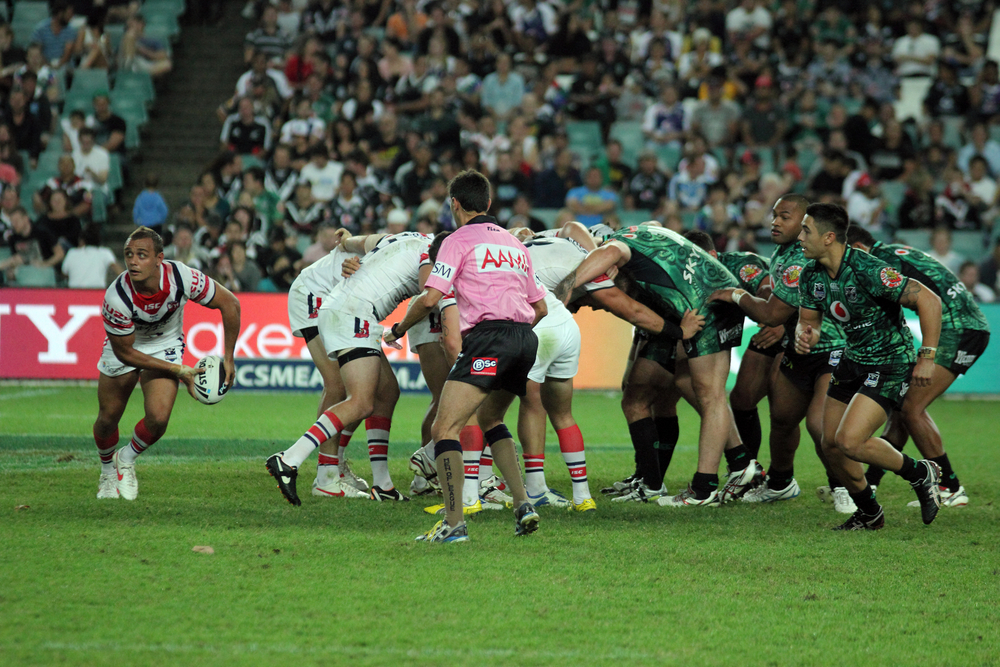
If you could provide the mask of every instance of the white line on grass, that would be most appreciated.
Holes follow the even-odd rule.
[[[60,391],[56,389],[34,389],[32,390],[27,390],[10,393],[6,393],[0,394],[0,401],[5,400],[12,400],[28,398],[37,396],[57,394]]]

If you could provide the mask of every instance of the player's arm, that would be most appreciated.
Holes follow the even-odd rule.
[[[728,288],[726,289],[718,290],[709,296],[709,301],[720,301],[737,304],[750,319],[766,326],[774,327],[781,326],[795,314],[795,308],[771,293],[766,299],[755,296],[740,288]]]
[[[822,323],[823,316],[821,311],[800,307],[799,310],[799,318],[796,326],[794,343],[795,351],[799,354],[808,354],[813,347],[820,341],[820,330]]]
[[[405,316],[402,321],[395,324],[383,334],[383,341],[395,349],[402,349],[398,341],[403,336],[407,330],[428,316],[428,315],[438,303],[445,294],[434,288],[426,287],[421,293],[412,299]]]
[[[618,241],[613,240],[588,254],[581,264],[570,274],[573,280],[573,290],[597,278],[623,266],[631,259],[631,251],[628,246]],[[568,299],[568,293],[564,297]]]
[[[454,366],[458,355],[462,349],[462,339],[460,329],[460,318],[458,308],[453,302],[452,304],[444,306],[441,312],[441,325],[442,329],[440,341],[442,345],[449,367]]]
[[[634,326],[654,334],[660,334],[679,340],[686,340],[692,337],[703,328],[705,318],[695,310],[686,311],[680,325],[665,319],[651,309],[628,296],[616,286],[588,293],[573,303],[587,305],[594,309],[605,310],[628,322]]]
[[[156,358],[134,349],[135,336],[134,332],[126,335],[117,335],[108,333],[108,340],[117,359],[125,365],[142,370],[156,371],[173,376],[186,385],[190,394],[194,397],[193,381],[195,376],[203,373],[205,369],[197,369],[179,364],[172,364],[167,361]]]
[[[534,312],[534,317],[531,324],[533,328],[538,322],[548,314],[548,308],[543,299],[533,302],[529,302],[529,304],[532,308]]]
[[[373,234],[369,235],[355,236],[342,239],[341,244],[345,251],[360,255],[368,254],[387,234]]]
[[[594,238],[583,224],[575,221],[571,221],[564,224],[557,234],[558,237],[565,238],[572,240],[588,251],[592,251],[596,249],[597,245]]]
[[[899,299],[900,304],[918,313],[920,324],[922,345],[918,353],[918,359],[912,374],[913,381],[916,386],[926,386],[930,384],[933,373],[934,361],[941,331],[941,315],[942,311],[940,298],[932,291],[915,279],[909,279]]]
[[[216,287],[216,292],[211,302],[205,305],[209,308],[219,310],[221,314],[224,332],[224,367],[226,371],[226,378],[225,382],[228,387],[232,387],[235,380],[235,374],[234,353],[241,326],[241,309],[239,301],[232,292],[217,282]]]

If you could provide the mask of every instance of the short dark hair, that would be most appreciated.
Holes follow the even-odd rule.
[[[431,263],[435,263],[441,246],[444,240],[449,236],[451,232],[443,232],[435,236],[428,250],[428,256]]]
[[[88,136],[96,140],[96,133],[94,129],[89,127],[84,127],[79,130],[78,135],[79,137]]]
[[[870,248],[877,242],[870,232],[856,224],[851,223],[847,231],[847,244],[852,245],[859,243],[869,248]]]
[[[159,183],[159,175],[155,172],[148,172],[145,177],[144,183],[147,188],[154,188],[158,187]]]
[[[683,237],[708,253],[716,249],[711,237],[705,232],[701,230],[694,229],[686,231],[683,235]]]
[[[836,204],[824,203],[815,203],[809,205],[806,210],[806,214],[813,218],[821,232],[834,232],[838,243],[847,243],[847,231],[850,225],[849,217],[844,207]]]
[[[163,240],[159,233],[148,227],[144,226],[140,226],[130,234],[126,241],[126,246],[130,243],[135,240],[149,239],[153,242],[155,253],[160,255],[163,251]]]
[[[81,239],[85,246],[100,246],[101,240],[100,225],[92,223],[84,227],[81,233]]]
[[[454,177],[448,185],[449,196],[457,200],[462,209],[468,212],[484,212],[488,210],[490,201],[490,183],[484,175],[474,170],[465,170]]]
[[[785,201],[794,205],[799,209],[804,212],[807,210],[810,205],[809,199],[803,195],[798,193],[790,193],[780,196],[778,201]]]
[[[249,175],[253,177],[257,182],[263,184],[265,177],[265,172],[263,168],[258,166],[253,166],[244,170],[243,175],[245,176]]]

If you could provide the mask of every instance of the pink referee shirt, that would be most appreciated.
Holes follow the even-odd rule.
[[[431,274],[425,286],[447,294],[454,285],[463,334],[482,321],[510,321],[530,324],[534,319],[534,309],[529,305],[545,298],[545,289],[537,282],[529,254],[523,245],[507,231],[496,224],[494,219],[488,216],[478,216],[446,238],[442,244]]]

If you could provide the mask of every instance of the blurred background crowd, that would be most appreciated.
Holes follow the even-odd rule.
[[[53,280],[79,287],[76,265],[85,265],[89,286],[105,286],[115,255],[101,248],[103,222],[117,214],[164,232],[168,255],[205,270],[235,291],[286,291],[299,270],[331,250],[339,227],[355,232],[451,229],[446,182],[464,168],[487,173],[494,187],[492,212],[502,224],[539,230],[571,220],[616,227],[654,219],[675,230],[698,228],[710,233],[719,249],[770,253],[769,215],[776,198],[790,191],[845,205],[853,221],[880,237],[932,250],[985,303],[998,289],[1000,140],[1000,38],[993,1],[629,0],[258,0],[237,6],[220,1],[89,2],[14,2],[0,31],[3,101],[0,107],[0,226],[8,249],[0,264],[8,284],[39,284],[30,269],[52,268]],[[217,95],[218,143],[218,156],[191,177],[182,202],[162,196],[155,171],[147,169],[134,197],[122,197],[131,161],[141,157],[138,132],[173,67],[171,44],[187,21],[217,22],[223,14],[245,25],[244,44],[229,55],[245,72]],[[24,19],[24,7],[40,5],[46,14]]]

